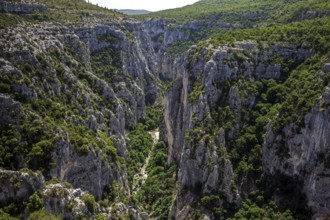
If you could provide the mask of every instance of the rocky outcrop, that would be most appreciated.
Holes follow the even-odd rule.
[[[64,218],[68,219],[72,219],[76,218],[80,215],[83,214],[90,217],[95,213],[99,213],[100,209],[97,205],[94,210],[89,210],[83,198],[84,196],[89,194],[87,192],[80,189],[73,189],[68,186],[62,185],[64,184],[52,184],[48,185],[43,189],[42,193],[44,200],[44,204],[45,210],[49,213],[53,213],[57,215],[61,215]]]
[[[118,21],[114,19],[113,23],[90,23],[81,25],[46,23],[31,25],[20,25],[7,31],[0,30],[1,39],[0,44],[2,49],[0,63],[1,76],[0,101],[0,107],[1,131],[6,130],[8,124],[16,124],[20,126],[22,112],[38,122],[42,131],[50,132],[51,151],[50,156],[53,165],[49,171],[45,171],[44,175],[47,180],[55,177],[61,181],[67,181],[76,189],[80,189],[92,194],[98,200],[103,198],[104,187],[115,182],[119,184],[125,195],[129,197],[131,191],[128,187],[126,170],[124,165],[127,153],[125,129],[134,127],[137,122],[145,117],[145,105],[154,103],[159,94],[157,80],[154,51],[149,36],[139,23],[132,21]],[[88,147],[85,153],[78,152],[77,148],[81,147],[82,142],[73,141],[75,137],[68,131],[76,126],[88,128],[99,144],[90,145],[89,140],[85,140]],[[47,201],[49,210],[62,213],[66,206],[64,203],[57,207],[55,202],[61,200],[58,198]],[[57,120],[64,126],[48,130],[45,124],[49,123],[50,118]],[[53,109],[50,105],[42,112],[38,112],[39,103],[44,101],[54,104]],[[20,166],[26,166],[26,157],[20,155]],[[35,103],[32,108],[21,107],[22,103]],[[63,190],[73,197],[77,194],[73,191]],[[146,218],[147,215],[136,211],[136,215],[145,216],[136,218]],[[53,118],[54,109],[59,109],[57,116]],[[95,57],[103,52],[105,57],[101,58]],[[37,134],[35,138],[37,144],[41,137]],[[95,62],[103,62],[95,68]],[[68,111],[65,107],[71,106],[72,110]],[[33,148],[35,143],[30,143],[29,147]],[[33,188],[28,193],[32,193],[37,189]],[[105,68],[102,72],[96,68]],[[127,205],[128,210],[133,208]],[[45,115],[51,116],[45,119]]]
[[[42,189],[44,182],[44,178],[40,173],[36,173],[29,170],[14,171],[6,170],[0,170],[0,206],[3,207],[7,205],[12,202],[17,203],[21,203],[25,201],[36,191]]]
[[[0,129],[3,130],[7,129],[10,124],[18,124],[20,119],[20,117],[21,107],[19,103],[14,101],[11,97],[1,94],[0,95],[0,118],[1,122]]]
[[[115,164],[111,165],[108,161],[112,161],[116,158],[105,158],[106,153],[101,150],[95,150],[90,152],[86,155],[78,155],[71,145],[69,137],[67,133],[62,132],[55,135],[60,137],[55,144],[52,157],[56,165],[50,172],[50,176],[56,177],[61,181],[66,181],[72,184],[74,188],[80,188],[94,195],[96,199],[101,199],[105,185],[110,184],[117,180],[123,188],[124,187],[128,191],[126,179],[127,179],[125,171],[120,168],[119,164]]]
[[[257,43],[249,42],[237,42],[234,47],[226,45],[215,48],[211,44],[207,47],[194,47],[187,53],[175,61],[175,81],[172,88],[168,90],[165,96],[165,115],[166,135],[169,146],[169,163],[179,163],[178,180],[179,186],[176,200],[171,210],[171,216],[177,219],[193,218],[193,210],[200,209],[211,219],[217,219],[210,207],[201,206],[199,201],[206,197],[221,198],[216,206],[224,209],[240,205],[242,199],[246,194],[244,186],[236,187],[232,184],[234,178],[233,165],[227,154],[227,143],[235,140],[238,136],[241,124],[242,109],[251,109],[255,104],[255,94],[240,85],[240,76],[250,80],[269,79],[280,79],[285,62],[294,59],[291,68],[309,58],[314,52],[308,49],[281,43],[273,46],[266,46],[261,50]],[[233,119],[233,126],[229,129],[213,127],[210,125],[216,123],[218,119],[213,109],[220,106],[229,106]],[[251,184],[248,188],[252,189],[256,187]],[[274,62],[274,57],[278,57],[278,62]]]
[[[303,182],[303,192],[307,198],[308,205],[312,210],[315,218],[320,215],[329,214],[330,206],[330,196],[329,192],[330,174],[330,156],[329,152],[330,146],[330,109],[328,104],[330,100],[330,88],[326,88],[322,96],[318,102],[308,114],[304,117],[304,126],[302,127],[294,123],[288,125],[279,132],[274,132],[271,127],[271,123],[268,127],[264,146],[263,161],[266,173],[270,175],[278,175],[278,173],[285,175],[293,179],[297,178]]]
[[[129,207],[123,203],[119,203],[115,204],[116,211],[110,214],[109,216],[115,219],[118,216],[130,216],[131,219],[138,220],[147,220],[151,219],[149,215],[146,213],[141,211],[136,207]]]
[[[191,49],[191,51],[175,61],[175,67],[173,71],[176,77],[174,85],[167,93],[165,101],[167,102],[165,110],[166,123],[176,122],[175,126],[167,126],[167,132],[169,141],[169,145],[173,147],[175,155],[180,155],[181,150],[174,150],[182,147],[184,135],[187,129],[193,129],[196,120],[201,120],[210,114],[210,109],[221,101],[228,102],[229,106],[238,110],[244,105],[253,106],[253,94],[244,94],[244,104],[240,93],[236,87],[230,87],[228,93],[229,97],[221,97],[221,85],[232,80],[237,80],[239,74],[252,79],[258,79],[262,78],[269,79],[279,79],[281,76],[282,63],[273,63],[272,58],[275,56],[285,60],[288,60],[295,56],[295,63],[300,63],[313,54],[312,50],[290,46],[283,44],[279,44],[264,50],[259,50],[256,43],[248,43],[238,42],[235,47],[226,46],[215,48],[211,45],[207,49],[195,48]],[[191,118],[194,113],[198,117],[195,119]],[[176,141],[178,141],[178,144],[170,144]],[[212,55],[206,60],[210,53]],[[188,99],[188,93],[190,93],[190,98]],[[178,129],[173,128],[177,125]],[[180,156],[175,158],[179,160]]]
[[[45,12],[47,9],[45,5],[43,4],[30,3],[18,2],[9,2],[2,0],[0,0],[0,11],[12,13],[25,14],[30,14],[36,12]]]

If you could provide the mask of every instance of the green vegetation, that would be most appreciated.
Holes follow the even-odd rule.
[[[278,26],[263,28],[258,28],[242,30],[232,31],[214,37],[208,42],[204,42],[215,46],[232,43],[238,41],[252,41],[260,43],[265,43],[268,45],[273,45],[280,42],[284,42],[287,43],[305,48],[312,48],[316,50],[320,53],[324,53],[328,52],[330,48],[330,44],[328,40],[330,23],[330,17],[323,17],[304,21],[300,22],[295,22],[288,24]]]
[[[161,11],[144,15],[138,15],[134,17],[142,20],[147,18],[164,19],[169,22],[169,30],[177,28],[187,36],[189,36],[189,40],[182,40],[176,41],[168,47],[167,52],[173,56],[178,55],[187,50],[192,44],[196,44],[200,41],[229,31],[260,27],[272,27],[276,28],[278,25],[285,24],[297,21],[307,20],[320,17],[324,17],[329,14],[330,8],[330,3],[326,0],[280,0],[276,1],[270,0],[205,0],[201,0],[192,5],[187,6],[180,8]],[[235,42],[238,38],[246,40],[246,35],[241,36],[239,32],[234,32],[230,41],[220,38],[221,42]],[[259,36],[268,37],[267,32]],[[256,29],[252,29],[252,33]]]
[[[189,49],[193,44],[193,42],[191,41],[177,41],[172,44],[167,48],[167,52],[172,56],[176,56],[181,54]]]
[[[46,213],[44,209],[41,209],[41,210],[33,212],[34,213],[31,213],[28,219],[29,220],[59,220],[63,219],[59,217],[51,214]]]
[[[286,210],[286,211],[282,213],[277,211],[276,212],[277,208],[274,202],[271,203],[267,205],[262,205],[262,207],[258,206],[257,204],[253,203],[249,200],[246,200],[243,204],[241,209],[237,212],[233,218],[229,218],[228,220],[232,220],[253,219],[260,219],[269,220],[273,219],[284,220],[294,220],[294,218],[290,210]]]
[[[8,169],[15,170],[22,168],[18,166],[23,162],[17,157],[19,155],[25,158],[26,163],[25,166],[34,170],[40,170],[45,173],[52,167],[52,162],[50,153],[53,148],[53,139],[52,130],[48,127],[43,125],[40,121],[35,119],[34,115],[26,115],[19,124],[12,124],[2,130],[1,129],[2,135],[0,138],[0,166]]]
[[[153,142],[151,135],[146,131],[146,127],[142,124],[139,123],[134,130],[129,133],[129,153],[127,161],[128,165],[128,175],[129,181],[132,185],[132,181],[134,176],[143,165],[145,161],[145,159],[148,155],[151,149]]]
[[[1,210],[0,211],[0,220],[19,220],[19,218],[17,218],[13,217],[6,213]]]
[[[0,29],[9,27],[25,21],[34,23],[42,21],[57,22],[85,22],[89,20],[98,18],[101,14],[104,21],[110,21],[114,19],[125,17],[122,13],[95,5],[88,3],[83,0],[37,0],[36,1],[28,0],[23,2],[42,3],[47,7],[47,12],[35,12],[32,14],[22,14],[19,16],[17,15],[0,12]],[[22,2],[19,0],[8,1],[6,2]]]
[[[135,200],[147,211],[150,213],[153,213],[153,216],[161,220],[167,220],[170,207],[172,203],[175,187],[175,178],[176,166],[167,164],[167,149],[166,145],[162,142],[158,142],[155,147],[152,153],[150,161],[147,167],[148,177],[145,182],[142,186],[140,190],[134,196]]]
[[[82,198],[85,204],[89,211],[93,214],[95,212],[96,206],[96,202],[94,196],[89,194],[87,194],[83,195],[83,198]]]
[[[159,125],[161,122],[163,114],[163,110],[162,107],[146,106],[145,109],[146,115],[146,119],[144,123],[145,123],[147,131],[148,130],[153,130],[159,127]]]
[[[30,197],[28,201],[27,207],[28,209],[31,213],[35,211],[39,210],[43,208],[43,201],[38,194],[39,193],[35,193],[31,196]]]
[[[273,192],[264,196],[264,190],[271,191],[265,181],[262,165],[262,147],[267,124],[272,121],[274,126],[282,127],[291,122],[302,122],[303,117],[311,108],[316,102],[321,93],[321,89],[316,89],[312,87],[317,85],[322,88],[323,84],[319,82],[315,83],[312,73],[307,75],[309,68],[314,68],[314,65],[320,67],[320,60],[313,57],[305,62],[290,75],[286,81],[267,79],[254,80],[240,76],[237,81],[235,80],[231,81],[229,86],[221,85],[216,86],[223,97],[228,97],[229,89],[234,86],[238,89],[241,100],[245,100],[244,94],[254,94],[256,99],[253,108],[245,107],[238,109],[231,107],[225,102],[221,102],[211,110],[211,117],[201,121],[195,121],[194,129],[187,131],[186,138],[194,150],[200,143],[204,142],[209,146],[217,145],[217,152],[222,157],[230,159],[234,169],[234,179],[231,184],[233,191],[239,187],[244,187],[252,182],[259,190],[250,198],[252,202],[246,201],[245,205],[235,215],[233,219],[249,219],[254,218],[277,219],[293,219],[290,212],[281,212],[278,207],[269,208],[267,205],[272,199]],[[223,199],[217,195],[206,195],[199,200],[201,205],[211,211],[218,218],[230,214],[222,208]],[[226,138],[226,146],[217,142],[220,127],[224,129]],[[300,94],[301,98],[307,101],[302,104],[296,102],[292,103],[292,94]],[[236,135],[232,137],[227,136],[237,124],[238,128]],[[248,196],[249,190],[244,188],[245,195],[240,195],[244,198]],[[294,108],[286,113],[287,108]],[[300,214],[304,213],[304,210],[299,210]],[[299,68],[306,70],[301,72]],[[310,92],[307,88],[312,88]],[[297,114],[292,114],[292,112],[297,112]],[[316,76],[316,80],[320,80]]]
[[[237,41],[246,40],[251,40],[271,44],[282,42],[288,43],[302,47],[311,47],[318,53],[307,60],[300,66],[290,73],[294,64],[290,67],[286,63],[278,62],[283,65],[282,76],[288,78],[282,78],[279,85],[275,84],[270,89],[265,95],[268,99],[269,103],[273,105],[277,103],[281,103],[279,110],[280,113],[277,119],[274,120],[274,128],[278,129],[292,122],[297,122],[302,123],[304,115],[315,105],[316,101],[321,94],[324,87],[329,85],[329,75],[322,79],[318,76],[323,67],[323,63],[327,62],[327,56],[330,50],[330,39],[329,35],[330,25],[330,17],[325,17],[297,23],[270,28],[253,29],[229,32],[214,38],[209,43],[217,45],[229,41],[235,37]]]
[[[189,40],[175,42],[166,49],[171,56],[176,56],[186,51],[192,44],[197,43],[188,59],[187,69],[191,68],[203,58],[203,63],[208,61],[214,51],[207,46],[230,48],[227,52],[232,53],[232,60],[223,61],[231,67],[239,67],[238,76],[233,79],[214,83],[221,98],[210,109],[210,114],[197,122],[196,115],[192,115],[194,128],[187,132],[186,140],[193,150],[201,143],[208,147],[214,146],[219,157],[231,161],[234,171],[234,177],[231,183],[231,190],[236,191],[239,187],[244,203],[238,210],[226,207],[225,199],[220,193],[201,195],[198,202],[202,209],[196,211],[196,216],[205,210],[211,212],[220,219],[227,215],[233,219],[289,219],[298,218],[306,211],[286,210],[276,206],[273,201],[275,194],[271,190],[278,191],[275,184],[267,189],[262,162],[262,146],[264,142],[267,124],[271,123],[274,132],[280,132],[287,125],[294,122],[300,127],[304,126],[304,117],[317,102],[325,87],[330,85],[330,74],[320,75],[324,63],[329,62],[330,40],[330,17],[326,16],[330,9],[329,0],[201,0],[193,5],[174,10],[170,10],[138,16],[138,18],[164,18],[170,21],[169,29],[180,27],[185,34],[189,35]],[[10,112],[11,122],[0,123],[0,168],[16,170],[26,167],[35,171],[40,170],[49,179],[49,172],[54,166],[51,156],[55,146],[67,144],[73,147],[80,156],[93,152],[101,156],[103,162],[116,169],[118,164],[127,169],[129,184],[132,185],[133,177],[145,163],[147,156],[152,155],[147,167],[148,177],[137,193],[129,201],[122,186],[116,181],[105,186],[102,200],[98,204],[105,208],[112,206],[115,213],[115,202],[136,203],[155,218],[167,219],[176,188],[176,165],[167,164],[168,149],[165,143],[159,141],[151,153],[153,141],[148,131],[158,128],[162,121],[162,107],[153,107],[149,106],[145,108],[146,117],[136,125],[128,123],[127,130],[129,142],[128,148],[127,163],[118,155],[111,129],[112,117],[120,106],[129,108],[128,100],[118,100],[113,97],[112,90],[107,96],[102,83],[107,82],[113,91],[121,89],[119,83],[124,83],[128,87],[134,81],[133,77],[122,71],[121,51],[117,47],[123,39],[115,34],[100,34],[95,39],[100,43],[105,43],[110,46],[91,53],[91,63],[84,63],[84,57],[72,48],[66,47],[70,42],[63,43],[64,50],[49,49],[43,54],[36,54],[39,50],[31,47],[38,42],[27,39],[27,45],[21,45],[18,51],[29,48],[31,60],[14,61],[18,55],[9,51],[0,51],[2,57],[10,62],[18,70],[7,74],[0,74],[0,93],[8,95],[20,103],[19,110]],[[117,17],[124,19],[122,14],[89,4],[82,0],[36,0],[49,8],[48,12],[25,15],[0,13],[0,29],[11,27],[19,23],[37,23],[41,21],[60,22],[73,22],[79,26],[91,21],[95,24],[99,21],[110,22]],[[294,56],[291,61],[277,54],[266,64],[281,64],[281,79],[260,79],[253,73],[248,77],[243,75],[244,62],[252,62],[252,57],[257,53],[280,47],[290,49],[291,45],[295,50],[309,49],[313,55],[306,60],[300,61]],[[21,206],[11,202],[0,210],[0,219],[14,219],[9,215],[18,216],[21,208],[31,212],[29,219],[60,219],[60,217],[49,215],[43,210],[43,201],[40,193],[35,193]],[[189,75],[191,90],[188,97],[190,103],[197,102],[204,93],[203,74],[196,79]],[[249,96],[255,98],[251,106],[244,105],[240,108],[228,104],[227,100],[231,88],[236,88],[241,102],[248,102]],[[92,195],[86,194],[82,198],[90,213],[94,214],[98,205]],[[238,41],[249,42],[256,45],[253,50],[234,51]],[[152,39],[158,43],[164,42],[164,34],[159,34]],[[226,142],[220,144],[219,133],[223,128]],[[183,25],[192,21],[197,28],[193,29]],[[106,219],[100,213],[95,219]],[[283,190],[293,189],[288,183]],[[213,166],[208,161],[202,166]],[[171,87],[174,81],[162,87]],[[8,35],[8,42],[15,40]],[[126,37],[131,39],[132,35],[126,33]],[[0,68],[6,65],[1,60]],[[198,43],[198,39],[209,39]],[[284,149],[281,156],[287,156]],[[130,213],[121,218],[129,218]],[[57,182],[54,178],[48,183]],[[132,113],[127,109],[126,115]],[[25,94],[19,90],[26,90]],[[252,192],[252,188],[259,189]]]
[[[121,59],[120,50],[111,47],[107,47],[92,54],[91,59],[92,68],[93,68],[95,74],[102,79],[106,80],[108,82],[112,85],[114,85],[114,83],[119,81],[123,75],[122,71],[121,70],[121,64],[122,66]],[[93,81],[93,80],[90,75],[87,75],[83,73],[79,73],[78,77],[81,79],[85,79],[88,81],[89,85],[92,85]],[[118,40],[116,37],[112,36],[107,38],[111,38],[111,42],[117,42]],[[103,39],[102,37],[102,41],[104,40],[108,41],[110,39]]]
[[[304,117],[311,109],[316,103],[318,99],[321,95],[325,87],[330,85],[330,79],[329,75],[323,79],[320,78],[319,75],[323,67],[323,62],[327,60],[323,58],[319,55],[315,55],[309,59],[291,73],[290,77],[285,81],[283,90],[278,92],[284,94],[280,100],[281,104],[279,110],[279,114],[277,119],[273,120],[273,128],[276,129],[282,128],[292,122],[296,122],[299,126],[304,127]]]
[[[276,1],[268,0],[220,0],[201,0],[192,5],[180,8],[161,11],[144,15],[135,16],[140,19],[151,18],[164,18],[170,20],[171,23],[181,24],[197,20],[199,21],[216,22],[220,20],[224,23],[237,24],[242,28],[253,27],[254,25],[271,24],[277,22],[287,22],[300,19],[303,14],[309,11],[318,12],[328,12],[330,8],[330,3],[326,0],[280,0]]]
[[[97,94],[90,94],[88,89],[79,83],[89,78],[83,76],[91,76],[81,63],[74,65],[68,61],[73,60],[73,52],[66,47],[60,52],[54,49],[49,50],[44,54],[37,54],[35,63],[30,63],[27,61],[23,63],[11,63],[20,70],[12,74],[0,74],[0,92],[8,95],[12,97],[17,101],[23,103],[19,112],[13,112],[11,117],[15,119],[9,124],[3,124],[0,128],[2,134],[0,138],[0,166],[7,169],[19,169],[23,167],[27,167],[33,170],[40,170],[46,175],[54,165],[51,157],[51,153],[57,143],[69,138],[70,142],[76,151],[81,155],[86,155],[92,150],[97,150],[102,152],[102,158],[105,163],[115,164],[118,160],[123,161],[123,159],[119,157],[111,136],[109,136],[109,127],[104,127],[96,131],[89,129],[85,123],[93,117],[91,112],[100,112],[101,108],[99,106],[115,108],[115,100],[102,98],[103,93],[96,90]],[[66,64],[70,66],[70,70],[74,74],[78,76],[78,79],[71,79],[65,69]],[[28,94],[23,94],[14,89],[15,86],[20,88],[25,86],[29,92]],[[68,83],[76,86],[65,88],[58,87],[58,92],[54,92],[54,85],[68,85]],[[104,111],[104,123],[109,124],[110,113]],[[7,60],[13,56],[9,54],[2,54]],[[39,97],[45,98],[37,98],[30,94],[34,93]],[[68,60],[64,65],[63,60]],[[92,83],[90,87],[95,88]],[[0,63],[1,67],[5,64]]]
[[[271,219],[284,219],[303,218],[310,215],[309,211],[301,203],[297,202],[296,206],[299,207],[299,211],[286,203],[280,207],[271,206],[275,190],[278,185],[274,184],[271,189],[267,189],[262,163],[262,148],[266,132],[266,126],[270,122],[274,132],[280,132],[288,124],[295,123],[300,127],[304,127],[304,117],[317,103],[325,87],[330,85],[329,74],[320,75],[324,64],[329,62],[330,40],[330,17],[322,17],[275,26],[241,30],[229,31],[212,37],[208,40],[200,42],[192,51],[188,58],[189,62],[189,68],[193,68],[204,58],[207,62],[213,50],[205,49],[212,45],[216,47],[229,47],[228,52],[233,54],[232,60],[223,61],[232,68],[238,66],[238,78],[214,83],[221,97],[216,105],[212,108],[210,117],[205,116],[204,121],[196,121],[193,114],[194,124],[194,129],[189,130],[186,134],[186,139],[190,144],[194,148],[204,141],[208,145],[217,145],[217,153],[223,157],[230,159],[234,169],[234,179],[231,184],[233,190],[241,189],[245,194],[240,195],[246,200],[243,207],[235,213],[233,219],[250,219],[254,218]],[[256,65],[250,58],[255,54],[275,48],[279,46],[285,48],[312,50],[310,58],[298,62],[294,56],[289,59],[278,56],[272,57],[269,64],[281,64],[281,76],[278,80],[270,79],[260,79],[254,76],[250,77],[243,76],[244,68],[243,61],[252,62],[252,65]],[[199,200],[203,207],[220,216],[227,215],[215,209],[221,207],[222,199],[215,195],[206,195]],[[239,108],[229,105],[228,100],[230,88],[237,88],[238,96],[242,102],[247,100],[247,94],[253,94],[255,100],[253,106],[243,106]],[[204,93],[202,74],[196,78],[190,76],[192,86],[189,96],[190,102],[197,102],[200,95]],[[244,50],[240,52],[234,51],[238,41],[255,44],[254,48],[248,51]],[[250,199],[247,186],[253,182],[259,190]],[[225,131],[226,144],[217,143],[217,137],[221,128]],[[284,148],[279,152],[283,158],[287,155]],[[290,208],[292,212],[283,210],[283,207]],[[211,203],[219,205],[212,207]]]
[[[4,29],[8,27],[11,27],[19,23],[21,19],[20,18],[19,16],[7,13],[1,13],[0,11],[0,29]]]

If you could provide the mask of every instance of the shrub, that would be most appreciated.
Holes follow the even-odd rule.
[[[27,207],[31,213],[32,212],[39,210],[43,207],[43,201],[39,196],[37,193],[35,193],[31,196],[30,197],[28,201]]]
[[[29,220],[61,220],[61,218],[57,216],[50,214],[46,213],[44,209],[43,209],[36,211],[30,214],[30,215],[28,219]]]
[[[83,199],[84,202],[88,210],[92,213],[94,213],[96,208],[96,202],[94,196],[89,194],[85,194],[82,199]]]
[[[1,210],[0,211],[0,220],[20,220],[17,218],[15,218],[11,216],[7,213],[6,213]]]
[[[108,184],[104,186],[103,196],[104,198],[109,200],[110,201],[114,201],[116,195],[116,191],[114,185],[112,184]]]

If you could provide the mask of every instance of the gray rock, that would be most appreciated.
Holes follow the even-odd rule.
[[[74,219],[78,217],[82,213],[88,216],[92,216],[92,213],[88,209],[83,199],[84,195],[88,194],[88,193],[79,189],[73,189],[69,187],[62,184],[51,184],[44,187],[42,193],[43,195],[45,208],[46,212],[51,213],[62,216],[67,219]],[[94,211],[96,213],[100,212],[98,205]]]
[[[97,133],[97,121],[96,117],[92,115],[89,119],[87,123],[88,124],[88,128],[92,130]]]
[[[13,124],[18,124],[20,120],[21,104],[13,100],[10,96],[5,96],[7,95],[0,94],[0,118],[1,122],[0,127],[1,130],[6,129],[8,125]]]
[[[87,155],[78,155],[71,145],[69,137],[67,133],[61,132],[56,135],[60,137],[55,144],[54,149],[52,153],[52,157],[56,164],[54,168],[50,171],[50,175],[57,177],[61,181],[66,181],[72,184],[76,188],[80,188],[91,193],[98,199],[102,199],[104,185],[113,183],[116,179],[123,187],[127,187],[125,181],[126,175],[122,169],[116,165],[112,166],[102,159],[103,152],[94,150],[89,152]],[[108,161],[112,161],[115,159],[108,157]]]
[[[30,14],[34,12],[45,12],[46,10],[46,6],[43,4],[30,3],[18,2],[9,2],[2,0],[0,0],[0,11],[2,11],[12,13],[26,14]]]
[[[226,153],[226,143],[236,139],[240,129],[241,109],[246,108],[254,108],[256,95],[252,92],[241,88],[247,86],[240,83],[240,77],[244,77],[250,80],[263,79],[279,79],[281,75],[281,63],[273,63],[273,57],[277,56],[288,61],[295,57],[295,62],[300,63],[315,52],[311,50],[299,48],[292,45],[278,44],[260,51],[255,42],[238,42],[233,46],[222,46],[215,49],[212,45],[196,51],[196,47],[192,47],[186,54],[174,61],[176,74],[172,88],[168,90],[165,96],[165,133],[169,146],[169,163],[175,161],[179,163],[178,180],[179,186],[175,202],[171,209],[170,216],[177,219],[191,218],[194,212],[192,208],[201,197],[205,195],[221,194],[223,203],[239,206],[245,195],[242,188],[234,189],[231,183],[234,177],[232,165]],[[228,106],[234,117],[232,126],[225,135],[224,129],[219,129],[219,136],[213,141],[207,141],[208,130],[210,121],[218,119],[212,119],[211,110],[220,106]],[[189,94],[194,92],[198,95],[193,99]],[[188,131],[193,132],[192,136],[187,135]],[[211,212],[206,215],[213,219]],[[231,82],[237,82],[234,86]],[[166,67],[172,68],[170,64]],[[254,188],[252,183],[250,189]],[[273,151],[268,155],[273,155]]]
[[[230,107],[234,109],[241,109],[241,107],[242,107],[240,98],[238,88],[234,86],[232,87],[231,87],[229,91],[229,95],[228,102]]]
[[[14,171],[4,170],[0,170],[0,206],[3,207],[7,205],[11,202],[21,203],[27,200],[32,194],[38,190],[42,189],[44,182],[44,177],[40,173],[36,173],[29,170]]]
[[[326,73],[329,73],[330,71],[330,63],[326,63],[326,65],[325,63],[323,68]]]
[[[268,174],[273,175],[280,173],[293,178],[298,176],[304,183],[303,189],[304,193],[307,197],[308,205],[312,210],[315,216],[330,213],[329,199],[330,167],[329,168],[330,150],[330,111],[329,107],[322,109],[320,103],[324,100],[329,100],[329,88],[327,88],[324,93],[320,101],[314,107],[311,112],[306,115],[304,120],[305,126],[299,127],[293,123],[288,125],[279,133],[274,133],[269,125],[267,132],[263,150],[263,160],[265,169]],[[285,151],[285,154],[279,153]]]

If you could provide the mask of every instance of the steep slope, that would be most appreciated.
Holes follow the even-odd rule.
[[[234,210],[244,204],[243,208],[235,218],[246,216],[276,218],[273,211],[290,209],[298,219],[309,218],[310,208],[316,216],[329,213],[327,206],[327,179],[326,156],[330,145],[327,141],[328,131],[327,105],[322,104],[322,111],[319,103],[326,103],[329,84],[328,65],[329,48],[328,39],[314,41],[318,35],[327,36],[324,31],[328,29],[329,19],[325,18],[269,29],[242,31],[225,34],[200,44],[192,49],[178,61],[183,68],[178,71],[174,85],[166,94],[166,130],[170,150],[169,161],[179,161],[178,182],[179,186],[176,201],[172,209],[172,216],[177,219],[192,218],[200,218],[202,214],[214,219],[232,216]],[[221,43],[230,41],[231,36],[239,36],[241,42]],[[274,207],[272,201],[276,202],[278,208]],[[267,212],[271,207],[272,213]]]
[[[1,40],[1,119],[1,168],[16,170],[28,168],[34,171],[41,171],[46,180],[56,179],[60,182],[69,182],[72,186],[89,192],[98,200],[106,198],[104,192],[108,185],[115,187],[110,193],[129,197],[130,191],[127,180],[126,164],[127,152],[127,140],[125,130],[135,127],[137,121],[145,117],[144,107],[146,103],[152,104],[155,100],[158,92],[154,75],[153,52],[148,35],[133,21],[123,21],[110,14],[103,19],[90,14],[86,19],[86,23],[71,23],[71,19],[60,23],[54,22],[28,22],[32,15],[2,14],[2,16],[13,16],[19,18],[16,26],[0,30]],[[45,200],[46,210],[72,217],[66,203],[58,210],[54,202],[48,203],[45,189],[42,196]],[[16,210],[9,210],[13,215],[25,210],[22,201],[27,200],[28,194],[20,200],[8,198],[3,201],[2,206],[19,206]],[[13,5],[15,14],[24,7],[34,7],[34,4],[16,3],[4,3]],[[118,203],[123,199],[115,198]],[[92,212],[82,211],[87,215]],[[75,211],[75,205],[71,205]],[[9,186],[3,185],[4,189]],[[78,206],[76,213],[80,210]]]
[[[256,27],[269,26],[307,19],[326,16],[329,15],[329,10],[330,6],[328,0],[282,0],[278,1],[266,0],[257,0],[253,1],[249,0],[200,0],[194,4],[183,7],[179,9],[173,9],[161,11],[145,15],[135,16],[139,19],[163,20],[170,25],[171,29],[178,29],[187,37],[179,39],[181,41],[187,41],[188,36],[190,41],[196,42],[213,35],[225,32],[229,30],[251,28]],[[175,46],[180,48],[183,44],[182,43]]]
[[[260,1],[244,0],[226,1],[203,0],[181,9],[148,14],[145,20],[137,21],[119,13],[89,4],[82,0],[4,1],[0,1],[0,174],[0,216],[6,218],[13,216],[20,218],[111,219],[255,219],[320,219],[329,217],[329,127],[330,37],[329,2],[324,0]],[[150,131],[159,129],[159,142],[154,144]],[[141,173],[145,175],[140,183],[136,177]]]

